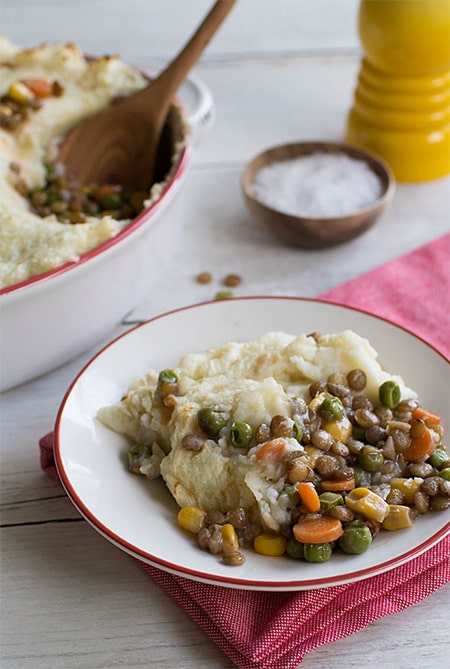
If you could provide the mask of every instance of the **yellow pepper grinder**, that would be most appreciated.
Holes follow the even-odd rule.
[[[450,0],[360,0],[358,25],[363,54],[352,107],[347,120],[346,141],[369,149],[378,154],[388,162],[399,182],[417,182],[435,179],[450,174]]]

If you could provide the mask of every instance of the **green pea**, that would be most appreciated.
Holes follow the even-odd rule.
[[[200,428],[209,436],[216,436],[225,425],[226,423],[226,415],[221,411],[212,407],[206,407],[198,410],[197,416]]]
[[[344,503],[343,497],[340,494],[331,492],[324,492],[319,495],[319,498],[321,506],[321,510],[325,513],[336,506],[341,505]]]
[[[353,425],[352,428],[352,437],[357,440],[363,440],[365,437],[366,428],[358,425]]]
[[[231,443],[235,446],[239,448],[243,448],[248,447],[252,439],[253,435],[253,429],[248,423],[244,422],[233,422],[230,431],[230,435]]]
[[[359,452],[358,455],[358,461],[361,467],[368,472],[375,472],[380,469],[384,462],[384,457],[382,451],[372,446],[365,445]]]
[[[351,526],[347,525],[345,528],[343,533],[339,540],[340,547],[344,553],[357,555],[367,551],[372,542],[372,536],[370,530],[366,525],[360,526],[355,525]]]
[[[352,520],[344,523],[343,522],[344,528],[349,527],[366,527],[366,523],[361,517],[357,517]]]
[[[141,444],[135,444],[128,452],[128,466],[130,471],[134,473],[139,473],[139,469],[144,459],[149,458],[152,454],[149,446],[139,445]]]
[[[337,397],[330,395],[324,399],[320,407],[320,412],[332,415],[334,419],[339,420],[343,418],[345,412],[341,400]]]
[[[56,164],[49,163],[45,163],[45,174],[47,182],[49,183],[55,180],[55,179],[64,175],[65,170],[60,163]]]
[[[52,176],[53,168],[51,163],[44,163],[45,175],[46,180],[49,181],[50,181]]]
[[[146,191],[138,191],[131,194],[129,198],[130,204],[136,214],[140,212],[143,209],[144,203],[148,196]]]
[[[295,422],[294,420],[293,430],[293,434],[292,432],[293,438],[294,438],[300,443],[302,439],[303,435],[303,432],[301,427],[296,420]]]
[[[368,487],[371,483],[371,478],[370,473],[361,467],[355,465],[354,469],[355,487]]]
[[[448,481],[450,481],[450,467],[446,467],[441,470],[439,474],[442,478]]]
[[[47,204],[50,205],[55,203],[58,199],[58,194],[57,190],[54,186],[50,186],[47,191]]]
[[[431,465],[437,469],[440,469],[449,462],[449,455],[445,449],[437,447],[434,453],[429,457],[428,461]]]
[[[304,545],[296,540],[294,536],[291,536],[288,540],[286,546],[286,551],[289,556],[295,559],[302,559],[304,555]]]
[[[217,300],[222,300],[229,299],[233,297],[234,297],[234,293],[231,291],[222,290],[224,291],[219,291],[215,294],[214,299]]]
[[[158,378],[158,384],[160,385],[166,382],[173,383],[177,383],[178,381],[178,377],[174,370],[170,369],[165,369],[160,372]]]
[[[100,209],[99,205],[95,202],[87,201],[85,209],[87,213],[94,216],[98,214],[100,210]]]
[[[123,203],[122,196],[118,193],[108,193],[102,198],[100,202],[102,209],[106,210],[117,209],[121,207]]]
[[[399,403],[401,397],[401,393],[400,388],[396,382],[389,380],[381,384],[379,388],[379,399],[382,404],[387,407],[392,409],[396,407]]]
[[[299,497],[296,485],[290,484],[285,484],[282,489],[281,493],[288,496],[291,503],[295,506],[299,503]]]
[[[318,563],[326,562],[331,558],[332,554],[332,547],[331,543],[322,543],[320,544],[304,544],[303,549],[304,559],[309,562]]]

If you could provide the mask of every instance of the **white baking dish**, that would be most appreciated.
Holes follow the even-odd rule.
[[[176,196],[185,178],[190,160],[192,145],[201,139],[213,116],[213,103],[208,88],[196,78],[189,78],[178,96],[186,106],[185,123],[181,123],[179,114],[173,113],[176,128],[186,125],[185,141],[161,197],[142,213],[114,238],[87,253],[76,263],[69,264],[43,275],[0,291],[0,392],[5,391],[55,368],[102,340],[123,317],[138,304],[151,289],[153,280],[164,271],[176,247],[177,234],[182,223],[181,213],[176,209],[177,201]]]

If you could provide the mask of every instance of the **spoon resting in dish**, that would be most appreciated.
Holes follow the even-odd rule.
[[[83,184],[96,182],[120,184],[135,190],[148,190],[154,179],[155,163],[161,134],[173,97],[221,24],[234,6],[236,0],[217,0],[192,37],[170,64],[144,89],[126,98],[115,102],[103,110],[74,127],[65,137],[61,143],[57,160],[65,165],[67,173],[74,175]]]

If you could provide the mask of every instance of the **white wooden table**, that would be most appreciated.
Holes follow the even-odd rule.
[[[440,236],[449,229],[449,180],[399,186],[392,207],[372,230],[351,243],[325,251],[309,252],[283,247],[249,220],[240,192],[239,179],[245,162],[265,147],[294,139],[341,139],[360,58],[356,25],[357,0],[241,0],[195,70],[210,88],[216,103],[216,123],[194,154],[192,166],[183,193],[184,228],[171,273],[149,288],[149,297],[109,334],[108,340],[129,328],[130,324],[178,306],[212,298],[223,276],[233,270],[244,279],[235,294],[315,295]],[[51,428],[63,393],[80,368],[104,342],[49,374],[1,396],[1,602],[1,669],[92,669],[122,667],[189,669],[230,668],[235,666],[186,615],[131,559],[97,534],[78,514],[57,484],[40,471],[37,439]],[[120,52],[127,61],[142,67],[156,68],[173,55],[211,4],[208,0],[59,0],[3,0],[0,9],[0,32],[26,47],[45,41],[75,41],[89,53]],[[427,669],[445,666],[448,653],[448,586],[403,613],[381,619],[349,638],[321,648],[305,657],[302,668],[380,666],[389,669],[417,666]],[[193,279],[200,270],[213,272],[214,284],[201,286]]]

